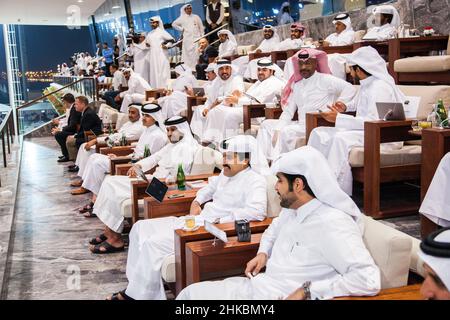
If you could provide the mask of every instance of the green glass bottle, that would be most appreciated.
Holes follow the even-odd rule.
[[[179,163],[178,167],[177,178],[177,182],[178,190],[184,190],[186,189],[185,182],[185,176],[184,171],[181,163],[180,165]]]
[[[114,132],[113,127],[111,121],[109,124],[109,134],[110,136],[114,134]]]
[[[150,156],[150,150],[148,146],[149,145],[145,145],[144,151],[143,158],[146,158]]]
[[[443,100],[444,99],[439,99],[437,104],[436,111],[436,115],[438,118],[438,124],[442,127],[444,127],[448,126],[448,117],[447,112],[444,105]]]
[[[127,140],[125,134],[126,133],[122,133],[120,144],[122,146],[126,146],[127,144]]]

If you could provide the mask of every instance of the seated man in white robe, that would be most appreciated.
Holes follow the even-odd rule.
[[[327,57],[325,52],[313,49],[304,49],[294,56],[292,61],[294,70],[294,74],[290,79],[283,93],[281,104],[284,108],[279,120],[269,119],[264,121],[259,129],[257,137],[259,145],[268,159],[273,160],[277,158],[280,153],[285,153],[296,148],[297,140],[305,136],[305,121],[306,113],[321,110],[328,110],[326,106],[333,105],[336,101],[341,101],[346,103],[350,102],[355,94],[355,90],[351,84],[335,77],[329,74],[330,72],[327,62]],[[298,121],[292,120],[296,112],[298,113]]]
[[[425,276],[420,292],[423,297],[428,300],[450,300],[450,228],[443,228],[429,235],[420,245],[419,257],[424,262]]]
[[[123,74],[128,83],[128,90],[120,93],[115,99],[117,101],[123,100],[121,105],[120,112],[125,112],[128,110],[128,106],[132,103],[142,103],[145,99],[145,94],[146,90],[150,90],[152,89],[148,82],[141,76],[133,71],[130,67],[123,70]]]
[[[217,34],[219,38],[220,44],[218,50],[218,55],[217,60],[237,54],[237,42],[234,36],[231,32],[231,31],[224,29],[217,31]]]
[[[280,38],[274,28],[270,25],[265,25],[262,30],[264,39],[260,44],[252,53],[269,53],[276,50],[280,42]],[[238,67],[238,73],[246,78],[251,78],[251,75],[255,75],[257,72],[256,60],[249,61],[249,55],[246,55],[233,60],[232,64]]]
[[[348,103],[335,103],[328,112],[323,112],[322,116],[327,120],[335,123],[335,127],[318,127],[313,130],[307,144],[321,151],[329,161],[329,165],[336,176],[341,187],[347,194],[352,195],[353,178],[348,156],[352,148],[364,145],[364,121],[380,120],[376,106],[376,102],[404,102],[406,98],[396,85],[394,80],[387,70],[386,63],[374,48],[369,46],[357,49],[347,57],[347,62],[351,67],[352,76],[360,80],[360,88],[354,99]],[[401,147],[403,143],[388,143],[381,145],[382,150],[397,149]],[[356,117],[344,114],[342,112],[356,110]]]
[[[268,229],[263,233],[257,256],[247,263],[245,271],[246,277],[234,277],[219,281],[206,281],[193,284],[182,290],[176,299],[183,300],[217,299],[232,300],[244,300],[255,299],[259,300],[292,299],[303,300],[330,299],[341,296],[376,295],[380,289],[380,271],[363,242],[363,216],[353,200],[340,189],[333,174],[327,164],[326,160],[318,151],[306,146],[283,155],[271,168],[278,178],[275,188],[280,196],[282,209],[280,215],[274,219]],[[265,267],[265,273],[260,271]]]
[[[175,72],[178,76],[176,80],[172,84],[171,90],[167,90],[166,95],[158,99],[158,103],[162,108],[163,115],[165,119],[169,118],[173,116],[178,115],[183,111],[187,109],[187,92],[191,92],[192,88],[197,87],[197,80],[192,73],[192,70],[186,65],[182,63],[175,67]]]
[[[372,12],[373,16],[373,21],[374,27],[368,29],[366,34],[363,38],[363,40],[376,40],[381,41],[391,39],[396,37],[398,29],[401,23],[399,14],[396,8],[391,5],[381,5],[374,8]]]
[[[144,128],[140,119],[140,113],[141,105],[135,104],[131,104],[128,108],[128,117],[129,121],[124,124],[119,130],[118,132],[108,136],[100,136],[82,144],[78,150],[77,159],[76,157],[75,165],[78,170],[77,174],[79,177],[83,177],[86,167],[91,160],[91,156],[95,154],[97,144],[102,144],[109,143],[114,145],[124,138],[128,141],[134,140],[138,140],[143,132]],[[82,188],[70,192],[74,195],[83,194],[89,191],[80,186],[82,185],[83,179],[72,183],[71,186],[76,187],[80,187]]]
[[[141,134],[135,148],[129,151],[133,153],[129,154],[130,161],[134,159],[143,159],[146,148],[150,154],[155,154],[168,143],[165,131],[164,122],[161,112],[161,107],[152,103],[147,103],[141,107],[141,121],[139,121],[141,128]],[[102,184],[107,174],[111,172],[110,160],[117,157],[114,153],[106,155],[100,154],[94,154],[90,157],[82,176],[82,183],[81,188],[84,193],[91,191],[93,194],[91,202],[82,208],[79,212],[88,218],[96,216],[92,213],[94,204],[99,193]]]
[[[450,200],[448,196],[448,190],[450,190],[450,153],[447,153],[440,162],[431,182],[431,183],[419,210],[422,215],[430,220],[437,225],[443,227],[450,227]]]
[[[277,44],[274,50],[272,51],[285,51],[295,49],[299,49],[304,43],[303,44],[303,39],[305,36],[306,27],[304,26],[300,23],[293,23],[290,28],[290,33],[291,31],[290,37]]]
[[[227,96],[231,95],[234,91],[238,90],[242,92],[245,90],[243,79],[238,75],[233,74],[234,68],[229,60],[223,59],[217,61],[216,68],[216,73],[218,76],[212,83],[207,95],[207,99],[204,105],[198,106],[194,109],[191,125],[192,132],[201,140],[203,140],[204,130],[205,125],[208,116],[208,112],[222,103]]]
[[[236,90],[226,97],[223,103],[209,110],[204,131],[203,142],[217,144],[224,139],[237,135],[240,129],[240,125],[243,121],[243,105],[259,103],[263,104],[270,103],[276,103],[286,83],[279,79],[274,75],[275,71],[275,67],[270,58],[258,59],[258,81],[253,84],[246,92]]]
[[[267,163],[263,156],[258,156],[256,141],[253,137],[240,135],[225,141],[221,149],[224,159],[223,170],[219,176],[211,177],[207,186],[198,191],[197,195],[191,205],[190,214],[195,216],[195,222],[197,226],[203,225],[205,221],[223,223],[244,219],[251,221],[262,221],[266,218],[267,198],[267,183],[263,175],[270,173]],[[174,229],[181,229],[184,224],[184,217],[165,217],[138,221],[133,227],[130,233],[130,242],[126,272],[129,283],[127,289],[113,295],[110,299],[118,300],[129,299],[166,299],[164,287],[161,275],[161,268],[164,258],[174,254]],[[204,203],[204,209],[200,208]],[[251,188],[245,187],[251,185]]]
[[[104,180],[102,184],[93,208],[93,212],[105,225],[105,232],[99,236],[90,241],[90,250],[94,253],[101,254],[117,252],[124,250],[124,243],[121,235],[124,225],[124,218],[121,211],[121,205],[123,201],[131,198],[131,181],[137,175],[133,166],[129,171],[127,176],[109,176]],[[167,137],[170,143],[152,155],[137,162],[135,166],[141,168],[144,173],[155,168],[154,173],[148,177],[149,181],[154,177],[165,180],[166,178],[173,179],[176,175],[178,166],[181,164],[186,175],[189,175],[193,164],[195,154],[201,146],[196,141],[193,137],[186,119],[182,117],[176,116],[166,120],[164,124],[167,130]],[[163,135],[157,139],[165,140]]]

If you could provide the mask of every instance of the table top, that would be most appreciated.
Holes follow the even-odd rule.
[[[214,240],[207,240],[191,242],[186,245],[187,248],[194,253],[199,256],[210,255],[219,255],[223,253],[228,253],[234,251],[238,251],[243,249],[247,249],[258,248],[259,246],[262,234],[261,233],[251,235],[251,242],[239,242],[236,236],[228,237],[228,241],[229,242],[225,243],[217,239],[213,246]]]
[[[335,300],[424,300],[420,293],[421,283],[413,285],[395,288],[381,290],[379,294],[375,296],[369,297],[343,297],[333,299]]]

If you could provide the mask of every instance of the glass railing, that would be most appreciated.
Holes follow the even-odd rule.
[[[76,97],[82,95],[87,97],[90,102],[97,101],[96,79],[89,77],[70,77],[56,76],[52,84],[44,90],[43,95],[38,98],[28,102],[17,108],[17,119],[19,134],[23,135],[27,134],[36,129],[46,126],[56,118],[61,117],[67,113],[61,98],[67,93],[71,93]]]

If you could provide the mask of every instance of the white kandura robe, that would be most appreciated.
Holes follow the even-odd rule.
[[[419,210],[420,213],[435,223],[443,227],[450,227],[450,200],[449,196],[450,184],[450,153],[447,153],[442,159],[435,173],[431,183]]]
[[[228,57],[233,55],[237,54],[237,43],[233,42],[228,39],[223,43],[220,43],[218,50],[218,58]]]
[[[133,140],[138,140],[144,130],[141,120],[138,120],[134,122],[128,121],[120,128],[118,132],[113,135],[113,140],[119,140],[124,134],[128,141]],[[85,148],[86,143],[83,143],[80,147],[78,151],[77,157],[75,163],[79,168],[77,175],[82,177],[89,160],[92,155],[95,154],[96,146],[92,146],[88,151]],[[107,136],[97,137],[97,143],[104,143]]]
[[[233,106],[227,106],[222,104],[214,108],[208,113],[203,136],[204,140],[218,144],[225,139],[239,134],[240,128],[240,124],[243,123],[243,105],[257,103],[256,100],[252,102],[250,98],[244,95],[238,100],[238,104]],[[272,76],[262,82],[260,81],[255,82],[248,90],[247,93],[262,103],[271,103],[275,101],[277,96],[281,96],[281,93],[287,83],[274,76]],[[258,120],[256,124],[261,123]]]
[[[279,120],[270,119],[263,121],[257,136],[258,144],[267,158],[274,161],[280,153],[284,153],[294,150],[298,139],[304,137],[306,128],[305,116],[307,112],[328,111],[327,106],[331,105],[337,101],[341,101],[347,104],[351,101],[356,92],[353,86],[349,83],[335,77],[331,75],[315,72],[310,78],[301,80],[293,85],[293,90],[289,99],[288,104],[284,109]],[[292,121],[296,111],[298,111],[298,121]]]
[[[311,299],[330,299],[341,296],[371,296],[377,294],[380,289],[380,271],[364,244],[361,232],[357,224],[350,215],[314,199],[296,210],[288,209],[283,209],[279,217],[275,218],[262,237],[258,253],[265,253],[268,257],[265,272],[258,274],[251,279],[242,277],[234,277],[219,281],[204,281],[193,284],[184,289],[178,296],[177,300],[194,300],[209,299],[242,300],[252,299],[267,300],[285,299],[289,295],[299,288],[307,281],[311,281]]]
[[[300,49],[300,47],[304,44],[302,39],[294,39],[288,38],[277,44],[277,45],[274,51],[285,51],[295,49]]]
[[[140,221],[133,226],[129,236],[130,240],[126,273],[129,281],[126,294],[135,299],[161,299],[166,299],[163,283],[161,277],[161,268],[164,258],[174,254],[174,230],[184,226],[184,217],[167,217]],[[239,219],[256,220],[261,221],[266,217],[267,199],[267,184],[265,178],[249,167],[232,178],[227,177],[222,174],[210,178],[207,186],[198,191],[195,201],[201,204],[211,200],[213,201],[206,203],[200,215],[196,216],[196,225],[202,225],[205,220],[211,222],[217,219],[222,223],[231,222]]]
[[[348,105],[349,111],[356,110],[356,117],[343,114],[339,114],[336,120],[335,127],[318,127],[313,130],[308,141],[308,145],[313,147],[320,151],[328,160],[330,166],[337,178],[339,185],[347,194],[351,195],[352,191],[353,179],[348,157],[352,147],[364,146],[364,122],[378,120],[379,118],[376,106],[376,102],[402,102],[397,100],[393,88],[383,81],[372,76],[366,79],[360,81],[361,86],[354,100]],[[380,146],[382,150],[389,150],[401,148],[403,144],[401,143],[384,143]]]
[[[166,41],[174,40],[172,36],[166,31],[161,29],[162,28],[158,28],[151,31],[147,36],[145,42],[150,45],[150,51],[148,55],[149,69],[149,82],[152,88],[166,88],[170,78],[170,66],[169,59],[168,50],[161,47],[162,43]]]
[[[208,114],[205,118],[202,113],[204,109],[208,108],[219,98],[223,99],[225,97],[231,94],[233,91],[238,90],[244,93],[245,89],[244,83],[242,77],[232,74],[226,81],[222,80],[218,75],[213,81],[209,89],[209,95],[207,95],[207,99],[204,105],[198,106],[194,109],[193,114],[190,125],[192,132],[196,135],[202,140],[205,126],[207,120]]]
[[[136,180],[127,176],[107,176],[103,182],[94,206],[93,211],[106,226],[115,232],[119,233],[123,231],[124,218],[121,211],[121,206],[123,202],[131,197],[131,181]],[[189,176],[191,169],[195,153],[200,146],[191,140],[183,141],[174,144],[170,143],[166,145],[161,149],[147,158],[141,160],[137,163],[142,166],[142,170],[146,172],[155,167],[157,168],[152,176],[161,179],[176,175],[178,164],[182,163],[185,174]],[[163,140],[162,136],[157,140]],[[162,131],[158,129],[162,135]]]
[[[145,94],[146,90],[151,90],[152,88],[145,79],[136,73],[132,73],[128,81],[128,90],[120,93],[119,96],[123,99],[121,107],[120,112],[127,113],[128,107],[131,103],[142,103],[145,99]]]
[[[332,54],[328,54],[328,63],[331,71],[333,75],[346,81],[346,76],[347,76],[345,68],[346,62],[345,58],[348,54],[339,54],[336,53]],[[328,36],[325,40],[330,43],[330,46],[343,46],[350,45],[354,43],[354,35],[355,33],[353,29],[348,30],[343,30],[340,34],[334,33]]]
[[[367,32],[363,38],[363,40],[373,40],[382,41],[394,38],[397,34],[397,29],[393,26],[388,23],[380,27],[374,27],[367,30]]]
[[[129,56],[132,56],[134,59],[134,72],[138,74],[148,82],[149,82],[149,61],[148,56],[150,48],[146,44],[144,40],[141,44],[132,44],[128,50]]]
[[[81,176],[83,180],[82,187],[89,190],[97,195],[106,176],[111,171],[110,164],[110,160],[107,155],[99,154],[93,154],[90,158],[85,170]],[[146,144],[148,146],[151,154],[158,152],[167,142],[167,137],[158,126],[154,125],[148,128],[142,127],[142,133],[134,150],[135,155],[139,158],[143,157]]]
[[[191,74],[189,75],[181,75],[173,82],[172,87],[173,92],[169,95],[162,97],[158,99],[158,104],[161,106],[164,119],[172,118],[171,117],[179,114],[183,111],[187,109],[187,95],[185,92],[185,87],[191,89],[197,86],[197,79]]]
[[[204,27],[202,22],[199,16],[194,14],[189,15],[183,14],[172,23],[173,28],[183,33],[182,54],[181,60],[189,67],[194,71],[198,60],[199,54],[197,50],[197,44],[193,42],[204,35]]]

